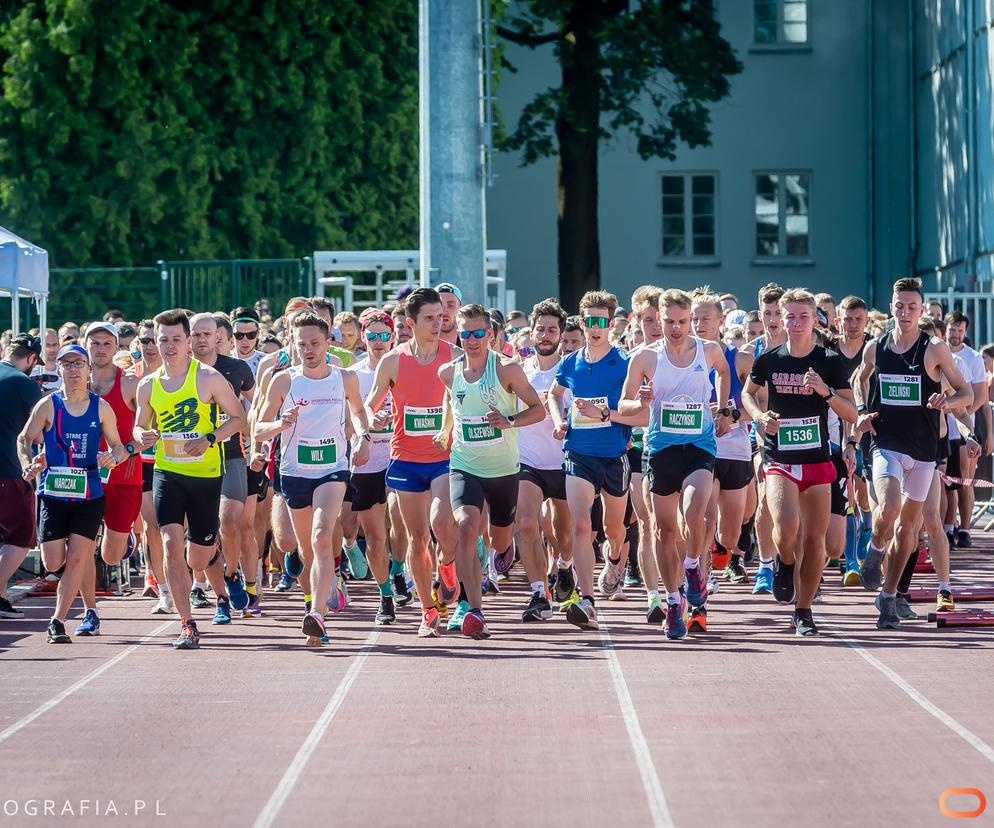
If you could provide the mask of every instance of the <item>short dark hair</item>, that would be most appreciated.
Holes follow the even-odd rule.
[[[553,316],[558,319],[560,332],[564,332],[567,319],[567,315],[556,299],[550,297],[541,301],[534,305],[531,315],[529,319],[531,326],[535,325],[539,317],[544,316]]]
[[[566,320],[564,329],[564,333],[567,332],[582,331],[581,324],[579,317],[575,316],[569,316]]]
[[[155,316],[153,321],[157,327],[172,326],[177,325],[181,326],[186,336],[190,336],[191,331],[190,324],[190,318],[186,309],[171,309],[161,312]]]
[[[405,299],[405,310],[408,317],[416,321],[422,307],[428,304],[441,304],[441,298],[438,292],[431,288],[419,287],[412,291]]]
[[[463,305],[458,309],[456,315],[458,319],[482,318],[489,327],[491,318],[486,309],[481,304],[473,303]]]
[[[327,310],[333,318],[335,315],[335,307],[333,303],[324,297],[318,296],[308,299],[308,304],[315,310]]]
[[[921,286],[922,284],[920,279],[913,277],[907,277],[896,280],[893,286],[893,293],[904,292],[914,292],[918,293],[919,297],[923,299]]]
[[[240,321],[244,322],[253,321],[258,325],[260,322],[260,317],[258,313],[254,308],[246,306],[240,306],[231,311],[230,318],[233,322]]]
[[[213,316],[218,328],[222,328],[225,329],[229,338],[233,335],[233,327],[228,315],[222,312],[215,312]]]
[[[965,323],[967,330],[969,327],[970,321],[968,316],[960,310],[953,310],[946,314],[944,321],[947,327],[954,324]]]
[[[850,310],[858,310],[860,309],[868,311],[868,304],[861,298],[854,295],[846,295],[841,301],[837,307],[844,312]]]
[[[119,318],[124,319],[124,315],[122,311],[116,308],[112,308],[107,311],[103,316],[102,321],[107,322],[112,322],[115,318]]]
[[[316,313],[308,311],[302,311],[294,316],[292,323],[292,328],[297,329],[308,326],[315,326],[321,329],[323,333],[327,338],[330,334],[330,329],[326,321]]]

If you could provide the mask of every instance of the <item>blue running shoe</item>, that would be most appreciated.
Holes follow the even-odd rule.
[[[225,625],[231,623],[231,609],[229,601],[224,599],[219,599],[217,603],[212,621],[216,625]]]
[[[243,610],[249,603],[249,596],[244,587],[241,575],[237,571],[233,578],[224,577],[224,580],[231,606],[237,610]]]
[[[447,629],[450,631],[461,631],[463,619],[470,611],[470,606],[467,600],[458,601],[455,608],[451,613],[447,623]]]
[[[688,631],[684,616],[685,603],[682,598],[679,604],[667,604],[667,608],[665,622],[665,634],[668,639],[675,640],[686,638]]]
[[[279,592],[286,592],[292,590],[295,584],[295,579],[291,577],[284,571],[281,576],[275,590]]]
[[[772,568],[762,567],[757,572],[754,585],[752,591],[753,594],[772,594],[773,582],[774,574]]]
[[[487,570],[489,564],[488,559],[488,552],[481,536],[477,538],[477,552],[481,567],[483,571]]]
[[[81,622],[75,631],[77,636],[96,636],[100,635],[100,619],[94,609],[87,609]]]
[[[303,562],[298,550],[296,549],[284,554],[284,571],[293,578],[297,578],[302,574],[304,567]]]
[[[344,550],[348,561],[348,566],[352,576],[358,580],[363,580],[367,578],[369,573],[368,563],[357,542],[350,547]]]
[[[706,602],[708,594],[707,589],[707,582],[702,567],[699,565],[692,569],[686,569],[686,600],[689,605],[695,607],[701,606]]]

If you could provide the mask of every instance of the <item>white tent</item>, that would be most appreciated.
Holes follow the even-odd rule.
[[[11,300],[12,331],[18,334],[20,325],[18,298],[33,298],[38,306],[40,326],[43,332],[47,324],[47,301],[49,285],[49,267],[47,251],[0,227],[0,297],[9,296]]]

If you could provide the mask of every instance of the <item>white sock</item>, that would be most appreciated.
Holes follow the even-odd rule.
[[[953,531],[954,526],[951,524],[944,524],[943,527],[944,527],[944,531],[948,533]]]
[[[198,588],[206,592],[208,585],[206,582],[202,582],[194,581],[193,586],[194,589]]]
[[[951,581],[940,581],[938,584],[938,591],[951,591]]]
[[[685,557],[684,561],[684,565],[686,569],[691,570],[697,569],[699,565],[700,559],[699,557],[693,558]]]
[[[896,597],[896,593],[889,593],[882,590],[881,590],[880,594],[881,598],[892,598]]]
[[[679,591],[675,592],[667,592],[667,604],[672,605],[679,605],[681,601],[681,597]]]
[[[557,559],[557,569],[569,569],[572,565],[572,560],[566,562],[560,555]]]
[[[766,559],[761,557],[760,560],[760,568],[772,570],[773,566],[774,559],[770,558]]]
[[[530,581],[531,590],[533,594],[538,594],[544,597],[545,593],[545,586],[543,581]]]
[[[170,591],[168,586],[164,581],[159,583],[159,589],[160,595],[169,595]]]

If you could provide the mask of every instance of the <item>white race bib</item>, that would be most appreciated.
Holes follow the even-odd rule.
[[[822,448],[819,417],[783,419],[778,422],[778,449],[782,451],[796,451]]]
[[[49,467],[45,481],[44,493],[53,496],[72,499],[85,499],[87,492],[87,473],[85,469],[72,467],[56,467]]]
[[[570,428],[579,429],[609,428],[611,424],[610,421],[602,421],[598,415],[593,418],[588,418],[582,415],[577,404],[579,399],[584,399],[601,409],[606,408],[608,404],[607,396],[580,398],[574,398],[572,404]]]
[[[201,460],[201,456],[194,456],[186,454],[185,447],[189,442],[200,438],[204,435],[191,432],[178,432],[174,433],[164,433],[160,435],[162,443],[164,457],[171,462],[196,462]]]
[[[703,433],[704,411],[704,404],[660,401],[659,419],[661,432],[671,434],[698,435]]]

